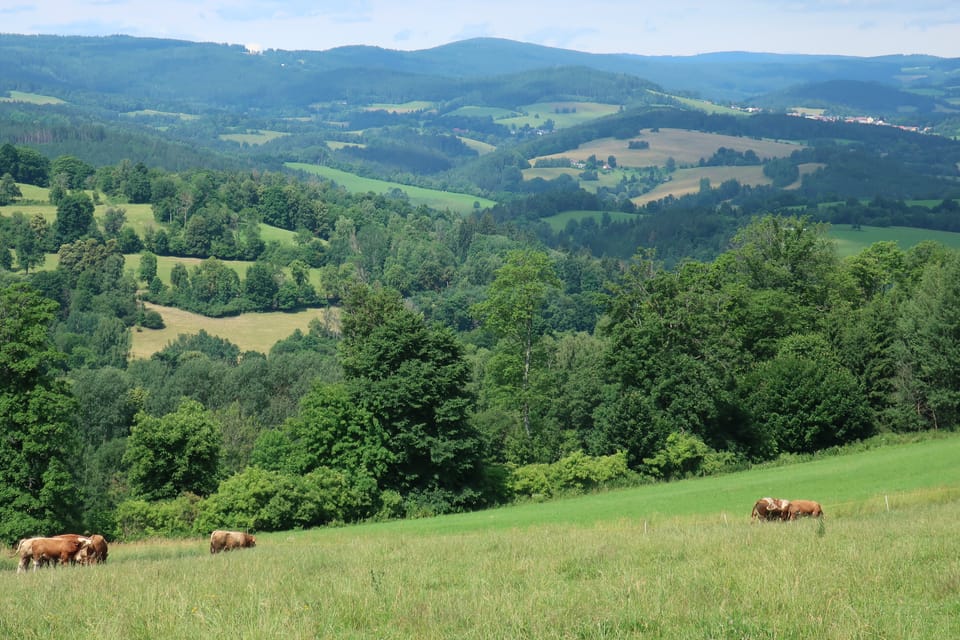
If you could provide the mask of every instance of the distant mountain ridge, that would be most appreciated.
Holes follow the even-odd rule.
[[[917,55],[864,58],[846,56],[724,52],[685,56],[650,56],[631,54],[595,54],[494,38],[475,38],[417,51],[399,51],[370,46],[348,46],[319,51],[269,49],[256,55],[242,46],[126,36],[92,37],[70,36],[35,36],[0,34],[0,90],[58,88],[66,91],[120,93],[130,88],[146,98],[160,97],[164,86],[175,81],[203,89],[226,100],[263,91],[268,87],[282,95],[329,80],[335,72],[409,74],[422,78],[467,79],[499,76],[557,67],[582,67],[610,73],[631,75],[663,87],[669,92],[695,94],[713,100],[740,101],[799,85],[836,80],[879,83],[901,90],[919,87],[940,87],[960,70],[960,60]],[[187,101],[208,97],[187,95],[181,97]]]

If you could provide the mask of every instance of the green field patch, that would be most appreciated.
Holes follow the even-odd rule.
[[[329,140],[325,141],[328,147],[332,150],[338,150],[347,147],[365,148],[368,145],[361,143],[355,143]]]
[[[749,116],[747,111],[717,104],[707,100],[683,97],[659,92],[651,91],[651,93],[671,98],[693,109],[699,110],[711,114],[717,114],[741,116]]]
[[[430,101],[409,101],[404,103],[375,103],[364,108],[368,111],[386,111],[394,113],[413,113],[423,111],[434,108],[435,104]]]
[[[223,140],[236,142],[240,144],[257,145],[264,144],[278,138],[290,135],[289,133],[276,131],[264,130],[253,130],[242,133],[232,133],[222,134],[217,137]]]
[[[593,219],[598,225],[601,224],[605,216],[612,221],[622,222],[636,220],[639,218],[638,214],[634,214],[616,211],[612,211],[604,212],[600,211],[578,210],[572,210],[559,213],[542,219],[542,221],[547,222],[554,232],[562,231],[571,219],[580,222],[586,219]]]
[[[567,158],[577,161],[586,161],[591,155],[600,160],[605,160],[611,155],[616,158],[618,166],[629,167],[665,166],[670,157],[679,165],[695,165],[702,159],[708,159],[721,147],[742,152],[752,150],[761,158],[788,157],[792,152],[805,147],[796,143],[727,135],[680,129],[663,128],[657,131],[646,129],[632,139],[649,142],[649,149],[629,149],[629,140],[610,138],[600,138],[580,145],[576,148],[540,157],[547,158]],[[535,165],[537,158],[533,158],[530,163]]]
[[[461,116],[481,118],[489,117],[495,120],[500,120],[521,115],[515,111],[503,108],[496,107],[476,106],[467,105],[456,109],[445,114],[445,116]]]
[[[423,205],[440,210],[448,210],[460,213],[468,213],[475,210],[475,203],[479,203],[479,208],[488,208],[496,205],[494,201],[477,196],[429,189],[381,180],[363,177],[326,166],[304,163],[288,162],[284,165],[292,169],[306,172],[332,180],[352,193],[371,193],[386,194],[398,189],[406,194],[412,204]]]
[[[864,249],[877,242],[886,241],[896,242],[900,249],[907,250],[924,241],[933,241],[938,242],[953,249],[960,249],[960,233],[907,227],[875,227],[863,226],[857,230],[848,225],[835,225],[830,227],[828,235],[836,243],[838,254],[844,257],[858,254]]]
[[[585,123],[598,118],[616,113],[620,110],[620,105],[589,102],[563,101],[530,104],[521,107],[522,115],[496,119],[497,123],[508,127],[512,126],[521,127],[528,125],[533,128],[540,128],[548,119],[553,120],[555,129],[560,129]]]
[[[52,96],[12,90],[8,92],[6,97],[0,97],[0,102],[17,102],[28,103],[38,105],[67,104],[64,100]]]

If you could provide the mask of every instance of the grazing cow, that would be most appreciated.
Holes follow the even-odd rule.
[[[769,497],[765,497],[758,500],[755,504],[750,517],[754,520],[786,520],[788,516],[788,510],[790,501],[782,499],[777,499]]]
[[[98,534],[94,534],[89,536],[81,536],[77,534],[62,534],[54,537],[60,539],[70,539],[82,541],[86,540],[87,544],[71,559],[71,563],[76,562],[83,564],[104,563],[106,560],[108,552],[107,544],[104,537]]]
[[[231,531],[216,530],[212,532],[210,540],[210,553],[213,554],[220,552],[249,547],[255,547],[255,537],[246,533]]]
[[[25,571],[27,563],[32,559],[34,572],[42,564],[48,562],[58,562],[62,564],[69,562],[80,552],[90,544],[89,538],[80,537],[76,540],[70,539],[37,537],[21,540],[16,551],[20,557],[17,572]]]
[[[795,520],[799,517],[804,516],[822,518],[823,514],[821,506],[818,502],[810,500],[794,500],[789,502],[788,513],[788,519]]]

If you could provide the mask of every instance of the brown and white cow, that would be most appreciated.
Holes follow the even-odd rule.
[[[788,519],[795,520],[799,517],[803,516],[821,518],[823,517],[823,511],[821,506],[818,502],[810,500],[793,500],[789,502],[788,513]]]
[[[752,520],[787,520],[790,501],[783,499],[778,499],[770,497],[765,497],[756,501],[751,514]]]
[[[89,536],[82,536],[78,534],[61,534],[53,537],[60,539],[69,539],[78,540],[86,543],[71,560],[71,563],[76,562],[84,564],[102,563],[106,561],[108,550],[107,544],[105,538],[98,534],[93,534]]]
[[[210,539],[210,553],[214,554],[218,552],[250,547],[255,547],[255,537],[246,533],[233,531],[216,530],[212,532]]]
[[[77,554],[82,552],[90,543],[89,538],[70,539],[36,537],[20,540],[16,552],[19,556],[18,573],[25,571],[27,563],[32,559],[34,572],[41,565],[49,562],[65,564],[71,561]]]

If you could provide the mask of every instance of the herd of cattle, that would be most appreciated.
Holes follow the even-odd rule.
[[[105,562],[107,558],[108,548],[106,541],[103,536],[96,534],[89,536],[83,536],[76,534],[63,534],[52,537],[38,537],[26,538],[19,541],[15,552],[19,557],[17,572],[22,572],[26,570],[27,565],[32,559],[34,571],[44,564],[96,564]]]
[[[822,518],[824,513],[819,503],[811,500],[788,500],[768,497],[764,497],[756,501],[751,514],[751,520],[794,520],[802,516]]]
[[[26,538],[19,541],[15,552],[19,557],[17,572],[23,572],[32,559],[34,571],[45,564],[94,564],[106,562],[108,550],[105,538],[97,534],[86,536],[75,534],[63,534],[49,538],[43,537]],[[809,500],[789,500],[765,497],[756,501],[751,514],[751,520],[794,520],[801,516],[822,517],[824,513],[819,503]],[[255,547],[256,541],[253,535],[236,531],[216,530],[210,534],[210,554],[245,548]]]
[[[14,552],[19,558],[17,573],[24,572],[32,560],[34,570],[46,565],[69,564],[89,565],[102,563],[106,561],[108,553],[108,546],[104,537],[98,534],[87,536],[76,534],[63,534],[51,537],[34,537],[21,539]],[[211,533],[209,553],[214,554],[219,552],[251,547],[255,547],[255,536],[240,532],[218,530]]]

